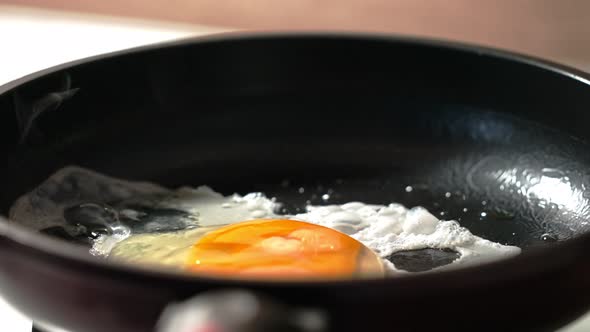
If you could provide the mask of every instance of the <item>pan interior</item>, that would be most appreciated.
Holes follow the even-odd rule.
[[[244,43],[190,45],[135,54],[69,68],[21,86],[0,97],[5,138],[2,143],[8,157],[0,176],[3,185],[0,204],[5,215],[13,201],[62,167],[76,165],[119,178],[153,182],[169,187],[207,185],[224,194],[262,192],[285,204],[285,213],[296,213],[307,205],[338,204],[354,201],[378,204],[398,202],[408,207],[423,206],[441,219],[455,219],[475,234],[495,242],[526,248],[568,239],[587,230],[590,213],[587,188],[590,183],[588,145],[574,137],[582,131],[577,123],[567,132],[555,106],[563,94],[545,102],[510,90],[516,82],[501,83],[494,70],[527,72],[550,80],[549,88],[563,79],[534,67],[493,58],[477,58],[471,53],[421,45],[329,40],[336,48],[323,48],[318,57],[311,57],[321,44],[312,38],[310,43],[266,40]],[[327,61],[340,52],[360,49],[376,56],[372,61]],[[489,75],[490,83],[467,71],[456,71],[463,66]],[[240,63],[229,55],[239,49],[245,56]],[[568,92],[580,101],[582,94],[577,86]],[[439,66],[421,61],[437,55]],[[284,58],[279,63],[262,50]],[[564,107],[563,114],[575,112],[574,106]],[[554,127],[549,124],[552,114],[557,116]],[[394,56],[400,61],[390,62],[386,56]],[[321,197],[327,193],[330,197],[328,203]],[[298,51],[298,58],[288,51]]]
[[[231,105],[210,105],[207,114],[196,112],[169,113],[167,118],[145,116],[107,121],[91,135],[47,147],[32,147],[15,160],[21,168],[40,172],[19,175],[19,183],[27,182],[10,196],[5,192],[5,204],[39,183],[61,166],[76,165],[128,180],[150,181],[170,187],[207,185],[224,194],[262,192],[284,204],[283,213],[294,214],[303,211],[306,205],[341,204],[352,201],[376,204],[401,203],[408,207],[423,206],[441,219],[457,220],[475,234],[498,243],[527,247],[570,238],[587,229],[588,201],[586,197],[587,161],[583,154],[585,144],[549,129],[505,115],[451,106],[435,106],[430,110],[410,104],[397,103],[390,107],[366,100],[337,107],[340,112],[321,112],[331,106],[293,101],[271,103],[263,99],[238,102]],[[363,109],[362,116],[352,109]]]

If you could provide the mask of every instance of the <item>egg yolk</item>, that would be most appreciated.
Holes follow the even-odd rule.
[[[379,275],[383,274],[381,261],[372,251],[351,237],[332,229],[300,221],[284,219],[259,219],[229,225],[210,232],[201,238],[192,246],[187,268],[191,271],[221,275],[235,276],[279,278],[350,278]]]

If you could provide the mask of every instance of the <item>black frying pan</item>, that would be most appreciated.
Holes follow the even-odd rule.
[[[328,315],[330,331],[389,330],[486,330],[551,331],[575,319],[590,307],[589,215],[590,151],[586,141],[590,136],[590,88],[584,74],[538,60],[484,48],[441,42],[373,36],[309,35],[276,35],[272,36],[224,36],[146,47],[71,63],[23,78],[0,88],[1,148],[6,158],[0,173],[0,202],[4,215],[16,197],[30,190],[62,166],[77,165],[125,179],[148,180],[169,186],[206,184],[224,193],[262,191],[283,201],[293,210],[309,201],[321,204],[318,187],[334,189],[331,202],[360,201],[374,203],[400,202],[408,206],[421,205],[446,219],[456,219],[476,234],[490,240],[523,247],[523,253],[515,258],[465,269],[384,280],[300,283],[240,281],[190,277],[109,263],[87,255],[88,251],[5,222],[0,224],[0,284],[5,298],[34,319],[80,332],[105,331],[122,332],[151,330],[166,303],[209,290],[240,287],[265,295],[289,306],[322,308]],[[306,187],[306,195],[298,194],[298,187]]]

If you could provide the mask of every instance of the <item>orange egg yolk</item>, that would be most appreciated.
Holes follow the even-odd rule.
[[[192,247],[187,267],[190,271],[222,275],[235,276],[281,278],[349,278],[365,272],[372,274],[381,272],[381,261],[367,248],[351,237],[332,229],[304,222],[285,219],[259,219],[229,225],[210,232],[198,240]]]

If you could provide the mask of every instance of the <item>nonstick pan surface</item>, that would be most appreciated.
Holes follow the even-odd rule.
[[[314,35],[220,36],[147,47],[84,60],[35,74],[0,88],[1,146],[7,159],[1,169],[0,205],[5,216],[12,202],[64,166],[77,165],[125,179],[147,180],[171,187],[206,184],[225,194],[261,191],[286,203],[287,212],[295,212],[307,203],[322,204],[321,195],[329,187],[333,204],[354,201],[383,204],[396,201],[408,206],[423,206],[443,219],[455,219],[479,237],[524,248],[519,257],[472,268],[386,280],[304,283],[272,283],[197,278],[107,263],[49,236],[36,234],[10,222],[1,223],[0,282],[4,294],[12,303],[35,319],[79,331],[149,331],[166,303],[212,289],[239,287],[257,291],[289,305],[319,307],[329,313],[331,331],[385,328],[405,330],[552,330],[574,319],[590,307],[590,260],[585,256],[589,246],[590,186],[589,120],[590,92],[586,75],[535,59],[474,46],[381,36]]]

